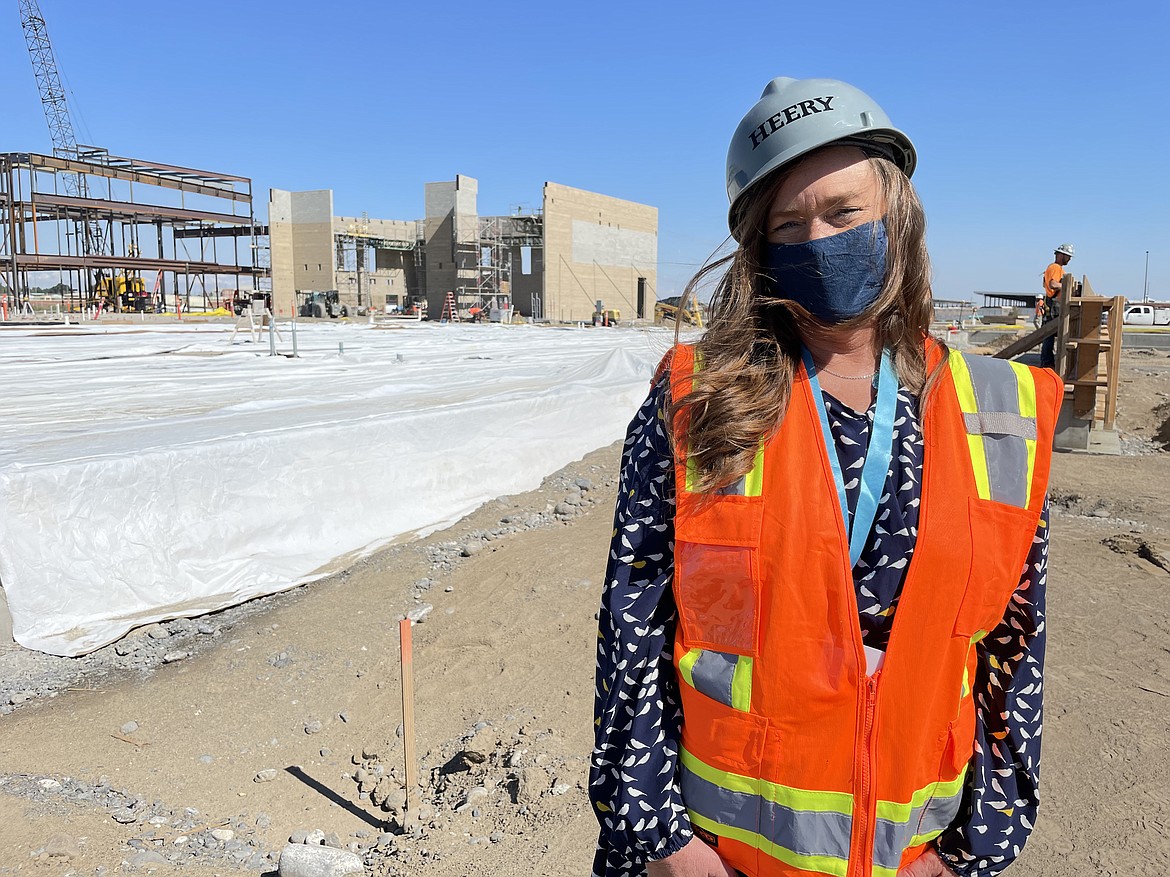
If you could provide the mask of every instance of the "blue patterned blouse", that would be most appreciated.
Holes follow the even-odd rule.
[[[674,468],[662,410],[667,384],[659,379],[631,423],[625,443],[616,512],[600,615],[595,702],[595,747],[590,778],[590,795],[601,829],[593,867],[594,877],[627,877],[644,874],[644,863],[678,852],[693,836],[681,796],[676,771],[681,719],[672,652],[676,614],[671,587],[673,568]],[[1021,581],[999,626],[977,646],[979,667],[974,689],[977,717],[975,748],[963,806],[953,825],[934,842],[950,868],[965,877],[992,877],[1013,863],[1034,825],[1038,796],[1048,511],[1047,503]],[[864,644],[885,650],[904,575],[916,544],[923,448],[916,398],[903,390],[899,393],[894,434],[895,449],[874,528],[853,574]],[[823,393],[851,508],[855,507],[873,413],[859,414]]]

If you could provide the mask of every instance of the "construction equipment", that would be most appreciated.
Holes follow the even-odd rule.
[[[254,310],[253,302],[258,301],[262,303],[262,308],[270,313],[272,312],[272,297],[270,292],[264,292],[256,290],[235,290],[225,303],[225,307],[238,317],[243,315],[247,310]]]
[[[682,297],[676,296],[657,301],[655,305],[655,322],[660,324],[677,322],[679,315],[679,308]],[[681,317],[683,322],[701,328],[703,324],[702,306],[698,302],[690,301],[687,307],[683,308]]]
[[[613,308],[601,308],[594,313],[593,322],[594,326],[616,327],[621,317],[620,310]]]
[[[110,277],[99,272],[95,279],[90,300],[90,306],[99,307],[104,311],[129,311],[139,313],[150,312],[154,310],[143,279],[138,276],[119,274]]]
[[[329,290],[327,291],[309,291],[301,293],[302,299],[298,311],[299,315],[303,317],[328,318],[349,317],[349,308],[340,302],[340,297],[337,290]]]
[[[405,315],[418,317],[420,319],[427,319],[428,307],[428,303],[425,296],[417,295],[412,295],[408,299],[404,312]]]

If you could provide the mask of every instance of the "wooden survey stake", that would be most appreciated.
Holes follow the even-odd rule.
[[[414,705],[412,663],[412,632],[410,619],[404,618],[399,622],[400,640],[400,659],[405,779],[405,812],[412,813],[415,809],[415,791],[417,787],[416,765],[414,747]]]

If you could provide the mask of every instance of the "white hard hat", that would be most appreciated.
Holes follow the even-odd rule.
[[[729,226],[735,232],[741,197],[777,169],[793,162],[813,150],[831,143],[854,145],[889,158],[909,177],[916,166],[916,153],[908,137],[895,127],[879,105],[862,91],[844,82],[830,79],[796,79],[781,77],[769,82],[759,100],[744,117],[735,131],[727,156],[727,191],[730,203]]]
[[[1073,244],[1069,243],[1063,243],[1055,249],[1055,253],[1060,254],[1064,254],[1071,258],[1075,255],[1075,250]]]

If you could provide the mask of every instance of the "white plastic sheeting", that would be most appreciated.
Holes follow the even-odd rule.
[[[0,575],[18,644],[57,655],[82,655],[151,620],[202,614],[320,577],[399,536],[440,528],[493,497],[534,488],[545,474],[621,437],[671,336],[663,331],[409,324],[389,331],[364,325],[318,324],[297,326],[301,358],[269,357],[267,342],[229,344],[228,328],[210,325],[3,331],[0,352],[6,386],[0,407]],[[286,325],[280,349],[291,347]]]

